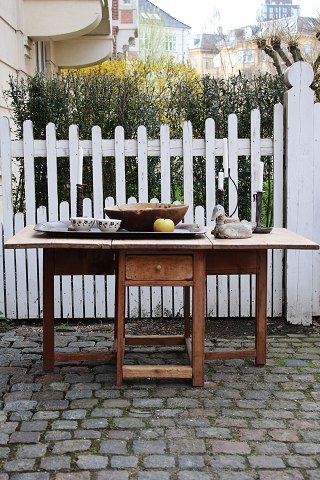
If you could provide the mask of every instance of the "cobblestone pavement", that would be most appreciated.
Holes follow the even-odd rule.
[[[267,366],[256,367],[252,360],[217,360],[206,363],[206,382],[204,388],[193,388],[188,381],[177,380],[165,381],[126,381],[122,387],[114,387],[114,366],[100,363],[59,365],[52,373],[43,373],[41,365],[41,327],[18,327],[0,335],[0,389],[2,393],[0,416],[0,480],[253,480],[320,480],[320,335],[292,335],[269,337]],[[75,328],[57,329],[57,349],[70,351],[110,348],[112,332],[97,325],[83,331]],[[134,347],[126,356],[126,362],[184,363],[184,353],[175,349],[157,348],[147,357],[145,348]],[[251,346],[253,338],[215,340],[215,347]]]

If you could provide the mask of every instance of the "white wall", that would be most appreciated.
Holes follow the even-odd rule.
[[[8,116],[10,112],[7,107],[3,96],[3,90],[8,88],[8,81],[9,75],[23,75],[34,72],[35,66],[34,52],[25,46],[27,40],[24,36],[22,31],[21,10],[22,0],[0,0],[0,37],[2,40],[0,43],[0,115]],[[27,45],[32,47],[32,44]]]

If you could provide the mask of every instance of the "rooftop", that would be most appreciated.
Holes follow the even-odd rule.
[[[142,24],[144,20],[147,22],[151,20],[155,21],[159,21],[163,26],[168,27],[186,29],[191,29],[191,27],[183,23],[176,19],[166,12],[152,3],[148,0],[139,0],[140,17],[140,21]]]

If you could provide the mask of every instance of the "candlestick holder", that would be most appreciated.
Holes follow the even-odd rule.
[[[225,191],[223,190],[218,189],[218,204],[222,206],[223,208],[224,206],[224,201],[225,195]]]
[[[83,184],[76,184],[77,197],[76,200],[76,216],[78,217],[82,217],[83,215]]]
[[[253,233],[269,233],[272,231],[272,227],[266,227],[261,225],[262,207],[262,197],[263,193],[262,191],[258,191],[254,196],[254,198],[256,202],[256,226],[254,230],[253,229]]]

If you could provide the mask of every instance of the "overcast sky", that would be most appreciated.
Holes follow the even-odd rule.
[[[256,19],[256,13],[263,2],[260,0],[246,0],[241,2],[237,0],[196,0],[195,2],[190,0],[149,0],[153,3],[180,21],[192,27],[192,33],[200,33],[206,29],[210,30],[212,23],[210,20],[214,13],[215,8],[220,11],[221,20],[218,23],[223,26],[224,31],[254,23]],[[320,10],[320,2],[315,0],[300,0],[301,12],[301,16],[313,16],[318,17]]]

